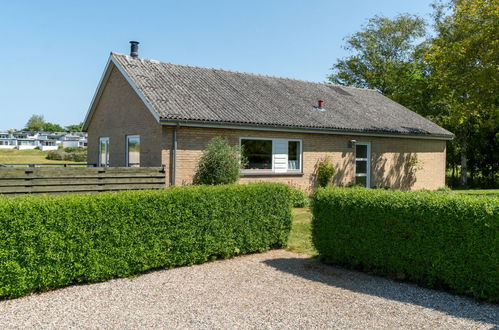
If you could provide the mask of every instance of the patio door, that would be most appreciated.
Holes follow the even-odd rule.
[[[355,183],[363,186],[367,188],[371,188],[371,144],[368,142],[357,142],[355,148]]]
[[[103,137],[99,139],[99,159],[98,166],[101,167],[109,167],[109,138],[107,137]]]

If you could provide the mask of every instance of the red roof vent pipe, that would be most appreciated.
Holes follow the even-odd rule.
[[[319,108],[323,108],[324,106],[324,101],[322,100],[318,100],[318,106]]]

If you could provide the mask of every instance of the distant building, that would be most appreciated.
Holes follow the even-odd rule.
[[[73,147],[87,147],[87,134],[83,132],[74,132],[70,133],[64,132],[15,132],[11,133],[7,132],[0,132],[0,149],[16,149],[21,150],[38,148],[43,151],[50,150],[57,150],[61,144],[64,148]]]

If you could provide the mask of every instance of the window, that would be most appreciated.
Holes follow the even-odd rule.
[[[356,148],[355,153],[356,151],[355,158],[355,183],[363,186],[368,188],[370,187],[371,165],[371,147],[369,143],[358,142],[355,147]]]
[[[301,167],[302,151],[301,140],[279,139],[253,138],[241,138],[240,141],[243,156],[246,162],[243,169],[247,172],[255,171],[279,173],[294,172],[301,172]]]
[[[99,161],[98,166],[103,167],[109,167],[109,138],[105,137],[103,137],[99,139]]]
[[[300,148],[300,141],[288,141],[288,170],[300,170]]]
[[[140,167],[140,136],[136,135],[134,136],[127,136],[126,145],[127,150],[126,153],[126,166],[129,167]]]
[[[244,169],[255,170],[272,170],[272,151],[273,147],[272,140],[265,140],[241,139],[241,145],[243,154],[245,158],[246,162]]]

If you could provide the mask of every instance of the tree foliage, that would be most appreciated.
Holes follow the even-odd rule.
[[[45,123],[44,116],[42,115],[32,115],[26,124],[25,129],[28,131],[42,131],[44,127],[46,122]]]
[[[426,24],[423,19],[413,15],[403,14],[393,19],[377,16],[369,20],[367,25],[360,31],[347,38],[345,49],[354,54],[346,58],[338,60],[332,68],[333,72],[328,79],[333,83],[377,90],[384,95],[421,113],[428,113],[427,99],[430,92],[427,86],[427,78],[423,56],[424,45],[421,41],[426,34]]]
[[[472,177],[478,169],[484,177],[489,178],[499,171],[499,156],[497,152],[499,144],[499,70],[499,4],[498,0],[459,0],[449,5],[450,14],[445,14],[446,7],[442,5],[436,7],[435,24],[437,35],[431,41],[425,56],[431,70],[430,84],[437,91],[432,102],[441,109],[438,121],[455,132],[459,146],[462,177],[461,182],[465,186],[467,182],[467,170],[470,166]]]
[[[70,132],[81,132],[83,124],[82,121],[80,124],[76,124],[65,126],[65,129]]]
[[[32,115],[26,124],[24,130],[28,131],[37,132],[64,132],[65,130],[64,128],[57,124],[46,122],[43,115]]]
[[[70,125],[63,127],[58,124],[46,122],[43,115],[32,115],[26,124],[24,129],[25,131],[40,132],[67,132],[65,131],[74,132],[81,132],[81,130],[83,123]]]
[[[462,175],[461,184],[467,185],[468,167],[472,178],[481,178],[482,184],[492,185],[497,182],[499,170],[499,153],[493,151],[499,148],[499,92],[499,55],[499,0],[456,0],[435,5],[433,37],[426,36],[427,25],[423,19],[409,14],[399,15],[393,19],[377,16],[371,19],[363,29],[346,39],[346,49],[352,53],[349,57],[338,60],[329,79],[332,83],[376,89],[384,95],[443,126],[456,134],[456,140],[448,144],[448,163],[454,174],[460,168]]]

